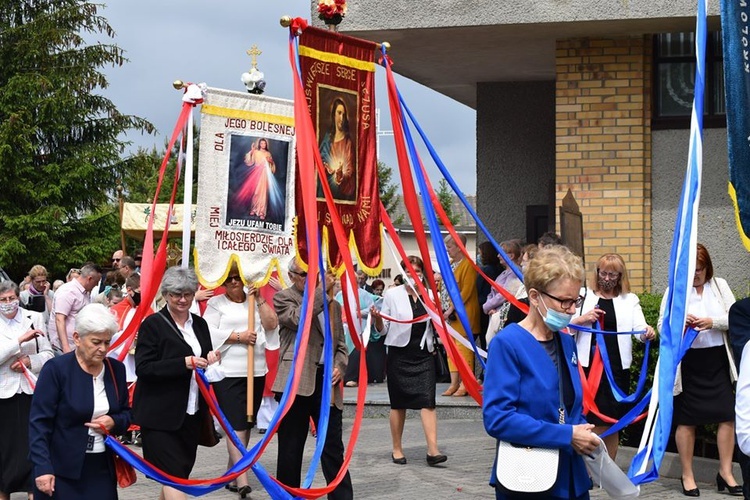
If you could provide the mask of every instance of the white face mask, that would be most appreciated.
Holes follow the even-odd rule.
[[[0,312],[6,316],[15,315],[19,306],[19,302],[16,298],[16,300],[6,303],[0,303]]]

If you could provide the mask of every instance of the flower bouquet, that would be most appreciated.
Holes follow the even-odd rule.
[[[318,0],[318,5],[317,9],[319,14],[318,17],[328,25],[333,25],[335,26],[341,23],[346,13],[347,8],[346,4],[346,0]]]

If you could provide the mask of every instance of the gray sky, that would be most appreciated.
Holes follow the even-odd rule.
[[[278,25],[281,15],[310,18],[310,0],[275,0],[270,2],[227,0],[212,2],[192,0],[111,0],[101,12],[116,32],[115,43],[124,49],[130,62],[119,68],[105,68],[110,85],[105,93],[123,113],[138,115],[151,121],[158,129],[157,137],[135,134],[128,137],[136,146],[161,146],[171,133],[181,106],[181,96],[170,84],[176,79],[239,91],[244,90],[239,75],[250,68],[250,58],[245,52],[255,43],[263,52],[258,61],[258,68],[264,72],[267,83],[265,95],[292,99],[292,75],[288,59],[288,31]],[[396,81],[404,98],[459,186],[467,194],[474,194],[476,190],[475,111],[404,77]],[[376,106],[381,109],[381,130],[391,130],[384,71],[380,67],[376,73]],[[381,159],[396,171],[397,166],[392,137],[382,137],[381,142]],[[436,186],[440,175],[424,149],[421,154],[432,181]],[[99,42],[110,43],[108,39],[97,35]]]

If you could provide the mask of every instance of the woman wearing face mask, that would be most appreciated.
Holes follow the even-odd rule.
[[[692,462],[697,425],[718,424],[716,439],[719,457],[719,470],[716,476],[717,490],[722,491],[726,488],[731,495],[743,496],[742,486],[738,485],[732,474],[732,458],[735,446],[735,398],[733,384],[738,378],[728,336],[728,311],[736,300],[725,279],[715,277],[711,258],[705,246],[698,243],[692,290],[688,291],[689,295],[686,320],[686,326],[697,330],[698,334],[684,356],[677,372],[674,389],[674,409],[673,422],[676,426],[675,439],[682,468],[681,480],[684,496],[701,496],[695,481]],[[661,328],[667,297],[666,292],[661,306],[658,326]]]
[[[582,413],[582,389],[576,363],[575,341],[568,335],[558,332],[569,324],[575,310],[584,300],[579,294],[584,277],[584,270],[580,259],[562,245],[543,248],[529,264],[524,278],[530,304],[529,315],[519,323],[506,325],[501,335],[496,336],[489,346],[484,390],[483,415],[486,432],[493,438],[518,445],[559,449],[559,464],[556,481],[550,491],[544,494],[544,498],[567,499],[588,499],[591,482],[581,455],[592,453],[599,445],[599,438],[591,432],[593,425],[586,423]],[[502,489],[497,480],[494,464],[490,482],[496,489],[496,499],[513,498],[513,494]]]
[[[396,464],[405,465],[407,461],[402,446],[402,437],[404,428],[406,409],[420,409],[421,419],[427,443],[427,464],[433,466],[446,461],[447,457],[440,453],[437,443],[436,388],[436,375],[433,357],[434,345],[434,334],[430,320],[426,316],[426,309],[411,277],[406,276],[407,284],[386,290],[380,312],[374,306],[371,310],[377,332],[386,337],[385,344],[388,348],[388,355],[386,363],[386,376],[391,407],[390,416],[390,425],[393,449],[391,459]],[[409,255],[408,259],[422,280],[423,262],[419,257]],[[392,322],[384,319],[382,315],[399,320],[407,321],[424,316],[422,321],[413,324]]]
[[[613,332],[646,331],[637,337],[641,341],[652,340],[655,335],[654,329],[647,324],[637,294],[630,293],[628,274],[623,258],[617,254],[605,254],[598,261],[590,280],[590,287],[587,291],[585,300],[571,322],[575,324]],[[632,340],[630,335],[604,335],[605,345],[612,370],[614,380],[622,392],[629,393],[630,381],[630,367],[632,360]],[[603,375],[595,398],[596,406],[601,414],[618,420],[629,410],[628,406],[617,402],[614,396],[606,375]],[[587,332],[576,332],[576,338],[579,360],[587,377],[596,346],[596,337]],[[594,432],[601,435],[612,425],[591,412],[587,416],[587,421],[595,425]],[[615,458],[619,441],[619,433],[613,433],[603,438],[611,458]],[[598,320],[599,326],[594,325]]]
[[[25,377],[23,365],[31,372],[38,375],[43,365],[54,356],[51,346],[46,337],[46,325],[41,312],[19,309],[19,287],[11,281],[0,282],[0,382],[0,413],[4,422],[0,427],[0,500],[7,500],[12,492],[27,492],[31,499],[33,490],[32,477],[32,465],[28,458],[29,447],[28,431],[29,415],[33,391],[30,381]]]

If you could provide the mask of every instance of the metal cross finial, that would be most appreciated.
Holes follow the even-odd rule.
[[[261,55],[262,51],[258,49],[257,45],[254,44],[251,48],[245,52],[251,57],[251,60],[252,68],[257,68],[257,56]]]

